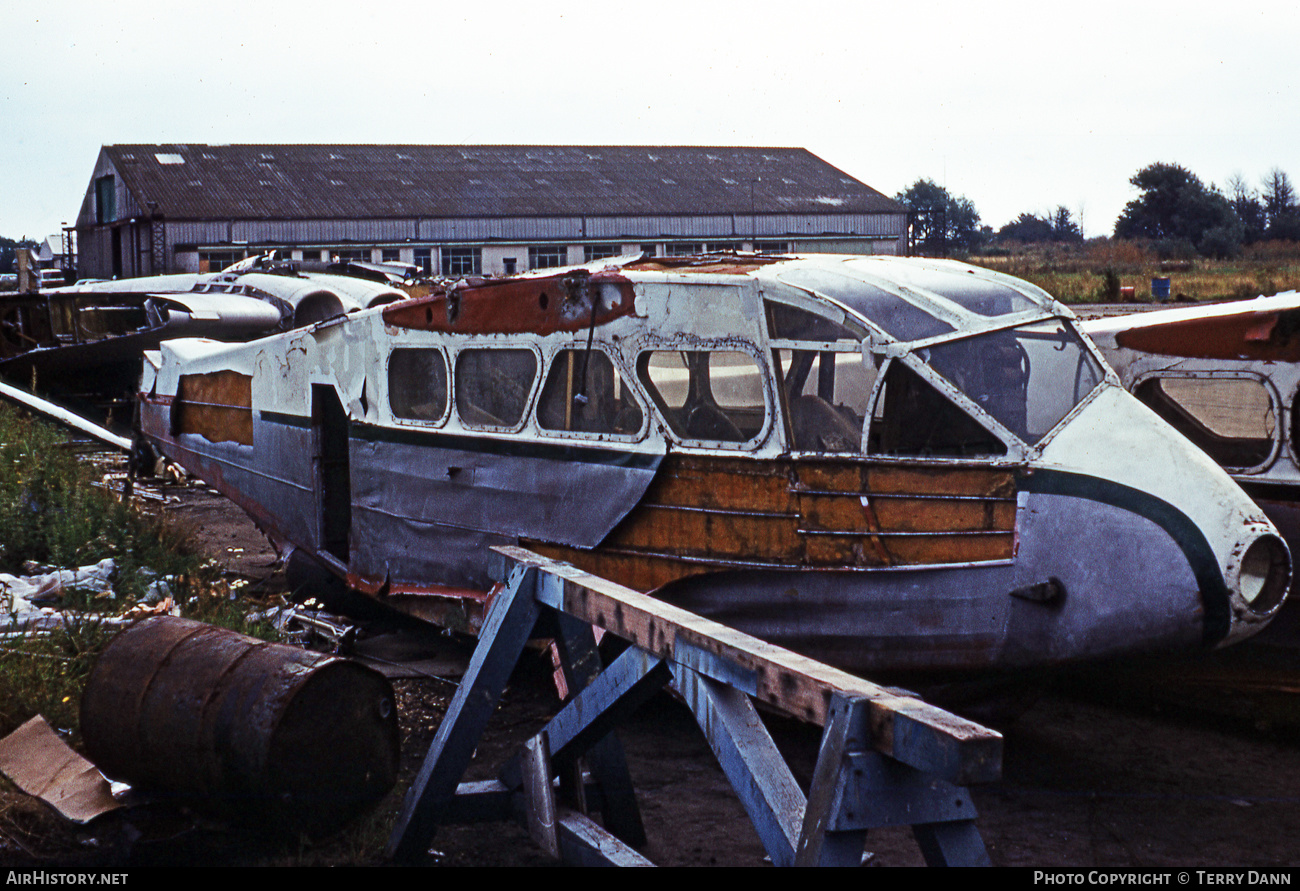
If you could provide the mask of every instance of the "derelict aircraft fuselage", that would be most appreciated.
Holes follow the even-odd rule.
[[[142,432],[156,448],[242,505],[280,546],[402,610],[454,626],[472,626],[492,585],[490,546],[517,543],[827,662],[860,671],[960,671],[1038,666],[1146,652],[1213,647],[1248,636],[1275,612],[1289,584],[1290,554],[1270,522],[1221,469],[1125,391],[1067,309],[1027,282],[958,263],[907,258],[710,256],[690,259],[623,258],[502,279],[462,281],[426,296],[346,315],[241,345],[179,339],[147,354],[140,392]]]

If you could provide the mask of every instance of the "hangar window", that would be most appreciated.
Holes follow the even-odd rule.
[[[468,247],[458,248],[447,247],[442,249],[442,271],[444,275],[455,276],[481,274],[482,265],[481,256],[481,249]]]
[[[245,251],[199,251],[200,272],[219,272],[245,258]]]
[[[590,350],[573,348],[560,351],[553,361],[540,397],[537,412],[538,424],[543,430],[633,436],[642,428],[643,414],[630,389],[608,356],[598,348]]]
[[[448,408],[448,371],[446,359],[441,351],[436,349],[397,349],[391,353],[388,366],[388,390],[390,407],[395,418],[431,422],[443,420]]]
[[[682,440],[713,444],[737,444],[750,441],[762,431],[765,419],[763,371],[751,354],[737,350],[713,350],[677,351],[661,350],[642,353],[638,361],[638,375],[651,393],[670,428]]]
[[[567,248],[562,245],[529,246],[529,268],[533,269],[561,267],[567,264]]]
[[[538,369],[537,356],[529,349],[465,349],[456,358],[454,386],[456,408],[462,423],[469,427],[514,429],[520,425],[526,412]]]
[[[1244,469],[1256,467],[1266,462],[1272,454],[1278,429],[1276,409],[1271,393],[1261,380],[1250,377],[1217,377],[1201,378],[1168,376],[1148,379],[1135,389],[1135,396],[1209,455],[1216,463],[1231,469]]]

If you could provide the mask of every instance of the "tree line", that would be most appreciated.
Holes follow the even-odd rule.
[[[1129,181],[1141,193],[1127,204],[1114,225],[1114,238],[1149,241],[1161,256],[1189,257],[1195,254],[1223,258],[1233,257],[1246,245],[1269,240],[1300,241],[1300,202],[1286,172],[1277,167],[1267,173],[1256,189],[1240,173],[1229,179],[1223,188],[1203,183],[1195,174],[1178,164],[1155,163],[1138,170]],[[1064,204],[1047,213],[1023,213],[996,231],[982,224],[973,202],[963,196],[954,196],[930,179],[920,179],[894,197],[913,211],[911,238],[913,251],[925,254],[973,253],[987,247],[1012,243],[1076,243],[1084,241],[1081,224]]]

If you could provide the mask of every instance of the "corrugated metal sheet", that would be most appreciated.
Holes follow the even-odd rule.
[[[568,217],[466,219],[446,218],[421,220],[418,230],[418,241],[456,241],[582,239],[583,222],[581,217]]]
[[[229,244],[231,239],[229,222],[169,222],[167,224],[169,244],[179,245]]]
[[[112,145],[102,148],[128,190],[142,201],[156,201],[162,214],[174,219],[358,219],[435,217],[557,217],[599,211],[614,215],[770,213],[818,213],[832,208],[845,213],[902,213],[899,204],[801,148],[604,146],[186,145]]]
[[[759,217],[751,227],[749,216],[680,216],[532,218],[396,220],[168,222],[168,241],[172,244],[214,245],[231,243],[304,245],[345,243],[372,244],[415,242],[531,242],[635,239],[640,240],[684,239],[735,240],[820,236],[900,237],[905,231],[905,218],[887,214],[803,217],[792,215]]]
[[[293,221],[235,221],[231,228],[234,241],[293,243],[324,243],[345,241],[362,243],[399,242],[415,237],[416,225],[414,220],[364,219],[343,219],[337,220]]]

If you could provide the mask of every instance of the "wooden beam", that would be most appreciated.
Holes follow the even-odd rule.
[[[536,589],[539,601],[603,628],[662,658],[682,661],[706,676],[734,685],[737,678],[749,678],[740,688],[756,699],[824,727],[833,694],[869,701],[870,744],[877,750],[901,762],[959,784],[996,780],[1000,776],[1002,736],[994,731],[924,703],[604,579],[517,547],[493,548],[517,564],[545,572]]]

